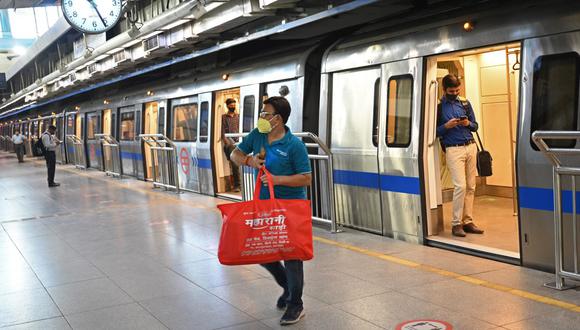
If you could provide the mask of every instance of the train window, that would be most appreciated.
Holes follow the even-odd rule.
[[[134,140],[135,134],[135,113],[133,112],[124,112],[126,113],[121,113],[120,130],[120,139],[123,140]]]
[[[378,147],[378,143],[379,137],[378,139],[379,129],[378,121],[379,113],[380,90],[380,78],[377,78],[374,85],[374,91],[373,114],[373,121],[372,142],[375,147]]]
[[[175,106],[173,107],[172,124],[172,138],[176,141],[191,141],[195,142],[197,139],[197,128],[198,110],[198,106],[196,102],[191,104],[187,104]]]
[[[250,132],[254,127],[255,100],[255,96],[251,95],[247,96],[245,96],[243,102],[243,133]]]
[[[88,115],[87,120],[87,139],[91,140],[95,139],[95,134],[96,134],[100,133],[100,129],[101,125],[100,120],[100,116],[94,114],[92,115]]]
[[[388,84],[387,125],[386,144],[390,147],[405,147],[409,146],[411,139],[411,121],[412,107],[413,85],[413,79],[411,75],[403,75],[390,78]]]
[[[578,94],[580,78],[580,55],[575,52],[539,56],[534,63],[532,102],[531,134],[537,130],[547,130],[576,131],[578,127]],[[546,142],[550,147],[563,148],[573,148],[576,144],[576,140],[550,140]],[[538,149],[530,137],[531,146],[537,151]]]
[[[200,110],[200,139],[199,137],[200,142],[207,142],[208,138],[208,134],[209,122],[208,124],[209,116],[209,102],[205,101],[201,103]]]

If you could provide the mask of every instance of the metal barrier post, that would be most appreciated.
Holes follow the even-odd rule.
[[[336,213],[336,206],[333,176],[333,157],[332,153],[328,147],[319,137],[312,133],[308,132],[292,133],[298,137],[315,141],[312,143],[304,143],[308,149],[315,149],[316,153],[309,153],[308,156],[312,163],[312,185],[307,188],[310,195],[312,210],[312,220],[319,222],[329,224],[331,233],[337,233],[341,231],[340,225],[337,220]],[[241,166],[242,188],[242,196],[243,200],[249,200],[253,198],[253,194],[255,178],[254,169],[245,166]],[[248,133],[226,133],[226,137],[234,138],[238,137],[242,138],[248,135]],[[326,173],[321,174],[318,172],[326,170]]]
[[[95,137],[101,141],[103,151],[104,161],[104,168],[105,174],[115,177],[122,178],[122,167],[120,153],[120,144],[115,138],[110,135],[104,134],[95,134]]]
[[[74,164],[76,168],[82,169],[86,169],[87,165],[86,164],[86,159],[84,149],[84,142],[75,135],[66,135],[66,139],[70,142],[73,147],[73,164]]]
[[[149,146],[151,154],[153,185],[154,187],[162,187],[165,189],[174,189],[179,195],[180,191],[177,163],[175,160],[177,153],[177,147],[172,141],[162,134],[142,134],[138,136]],[[175,176],[172,181],[171,175]]]
[[[580,149],[564,148],[553,148],[548,146],[546,140],[580,140],[580,132],[576,131],[537,131],[532,134],[532,139],[539,149],[550,161],[553,167],[554,212],[554,236],[555,258],[555,282],[545,283],[544,286],[559,290],[565,290],[575,287],[575,285],[567,285],[565,279],[580,280],[580,274],[578,270],[577,218],[576,201],[576,176],[580,176],[580,167],[575,167],[563,166],[562,156],[580,156]],[[562,175],[571,176],[572,190],[572,219],[573,233],[572,237],[574,264],[574,272],[564,270],[563,241]]]

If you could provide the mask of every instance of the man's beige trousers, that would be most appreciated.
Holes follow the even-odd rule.
[[[473,206],[475,193],[477,169],[476,165],[477,149],[476,144],[473,143],[466,146],[452,147],[446,148],[446,160],[447,166],[450,172],[452,181],[454,185],[453,204],[453,211],[452,226],[471,223],[473,220]]]

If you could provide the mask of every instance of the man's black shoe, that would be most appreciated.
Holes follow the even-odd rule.
[[[287,303],[286,302],[288,296],[284,294],[278,298],[277,303],[276,305],[278,309],[282,310],[282,309],[286,308]]]
[[[301,318],[305,316],[304,310],[303,307],[291,307],[289,306],[286,310],[280,321],[280,325],[289,325],[297,323]]]
[[[466,233],[479,234],[483,234],[484,232],[485,231],[479,228],[473,223],[471,223],[463,225],[463,229]]]
[[[454,236],[461,237],[465,237],[466,235],[465,230],[464,232],[463,226],[459,225],[455,225],[453,226],[452,227],[452,235]]]
[[[56,187],[60,186],[60,183],[49,183],[48,186],[51,187]]]

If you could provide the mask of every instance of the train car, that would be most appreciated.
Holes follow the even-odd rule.
[[[520,7],[517,16],[506,12],[481,15],[476,24],[461,17],[445,17],[446,23],[439,27],[420,26],[400,33],[375,31],[369,28],[345,39],[333,46],[323,59],[321,88],[320,133],[331,147],[335,161],[334,173],[337,195],[339,221],[351,227],[399,239],[445,247],[543,269],[552,269],[554,260],[552,186],[552,171],[550,163],[531,141],[531,133],[537,130],[578,130],[578,106],[580,70],[580,12],[577,4],[569,7]],[[461,95],[471,101],[485,148],[493,154],[494,176],[478,179],[475,204],[475,221],[486,230],[484,235],[469,235],[464,239],[453,238],[450,234],[452,187],[443,154],[435,135],[437,104],[442,95],[441,78],[452,72],[463,80]],[[578,149],[576,141],[563,141],[562,146]],[[565,247],[572,248],[567,236]],[[577,164],[579,159],[567,159]]]
[[[164,134],[176,144],[178,151],[178,174],[181,189],[211,195],[240,199],[242,193],[233,190],[231,169],[224,153],[221,138],[222,117],[226,112],[225,101],[230,98],[236,100],[238,105],[236,111],[239,116],[239,132],[247,133],[255,127],[262,101],[267,96],[282,95],[289,99],[293,110],[288,125],[293,131],[301,131],[306,127],[317,129],[318,93],[317,84],[312,82],[318,80],[321,52],[311,45],[296,49],[246,60],[242,63],[200,74],[192,78],[153,83],[124,90],[120,93],[102,95],[103,100],[94,100],[73,105],[78,111],[67,114],[67,135],[76,128],[77,135],[86,143],[87,167],[102,169],[102,148],[95,134],[100,133],[109,134],[120,141],[123,174],[147,180],[152,178],[152,157],[149,149],[139,138],[139,134]],[[83,125],[78,118],[83,118],[87,126],[83,129],[78,127]]]

